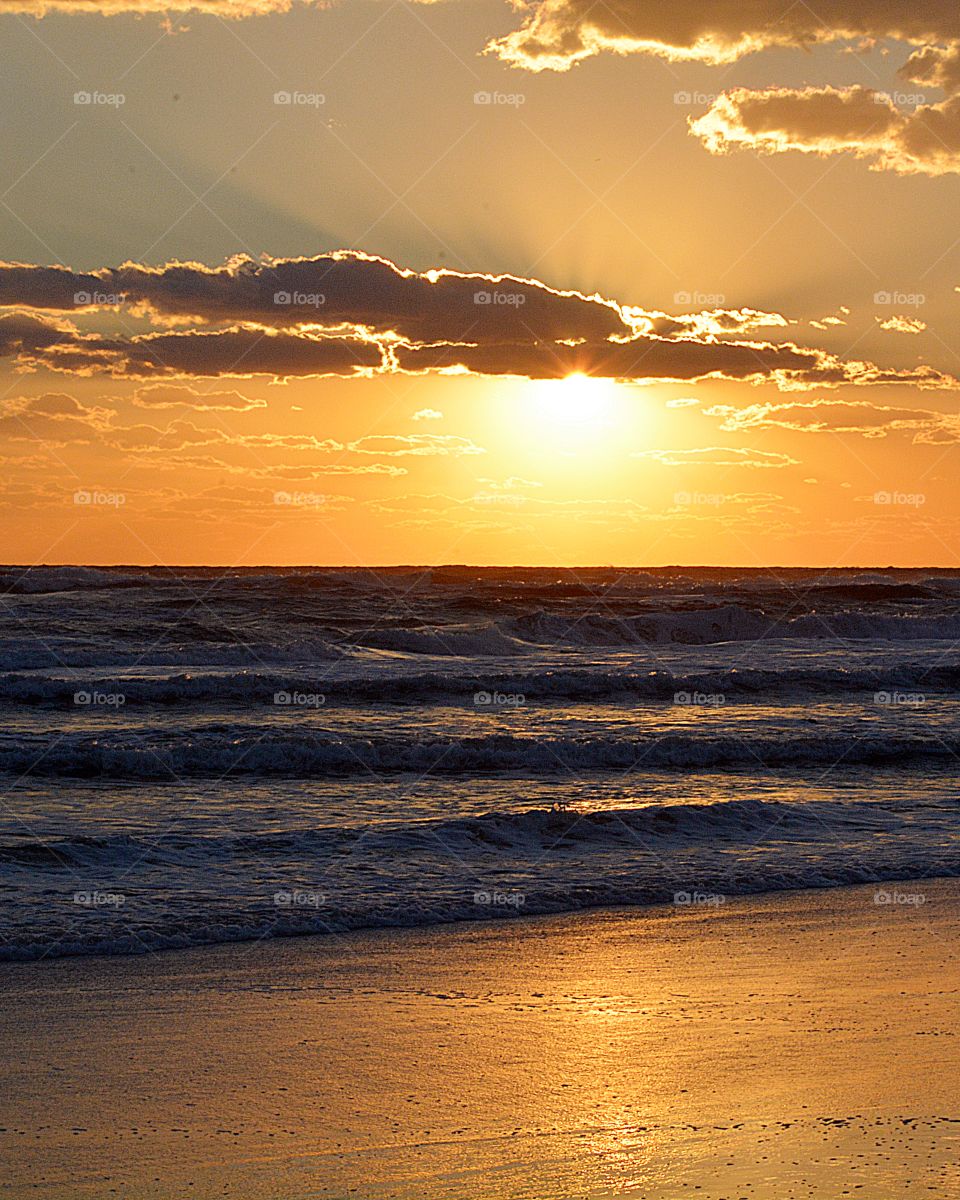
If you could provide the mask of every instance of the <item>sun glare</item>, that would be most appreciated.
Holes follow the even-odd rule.
[[[616,384],[610,380],[593,378],[581,373],[574,373],[558,382],[549,384],[549,400],[551,415],[554,420],[585,427],[593,427],[609,424],[615,406]]]
[[[504,415],[514,443],[520,437],[527,453],[546,455],[548,459],[565,459],[616,451],[623,436],[634,436],[636,419],[636,406],[630,389],[611,379],[592,377],[582,373],[573,373],[563,378],[518,384]]]
[[[542,382],[536,385],[535,405],[538,424],[543,433],[567,441],[573,436],[592,440],[615,428],[620,404],[620,388],[613,380],[590,377],[581,373],[574,373],[561,380]]]

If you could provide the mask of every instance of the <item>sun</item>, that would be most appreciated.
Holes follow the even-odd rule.
[[[574,373],[560,380],[544,382],[537,385],[537,400],[538,416],[545,432],[551,429],[561,434],[569,433],[585,436],[599,435],[615,426],[620,399],[618,386],[613,380],[592,377],[582,373]]]
[[[635,391],[617,381],[576,372],[559,379],[517,382],[499,393],[503,406],[494,420],[508,443],[515,447],[522,447],[525,454],[549,461],[589,460],[596,464],[613,459],[622,453],[626,442],[632,442],[637,430],[640,411]],[[516,466],[518,474],[533,468]]]
[[[605,422],[609,419],[613,396],[613,386],[609,380],[593,378],[582,373],[574,373],[559,381],[550,383],[546,389],[545,399],[554,420],[570,424],[589,426]]]

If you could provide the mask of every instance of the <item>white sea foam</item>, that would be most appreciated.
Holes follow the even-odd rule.
[[[960,874],[960,853],[943,838],[956,811],[936,806],[924,818],[875,803],[828,802],[794,805],[756,800],[731,801],[585,813],[547,811],[493,812],[469,819],[398,822],[371,828],[336,825],[291,830],[282,834],[192,836],[173,829],[160,843],[125,835],[34,844],[0,842],[0,871],[30,869],[46,896],[0,946],[0,957],[6,960],[93,953],[116,954],[254,938],[569,911],[602,905],[689,904],[706,895],[719,901],[763,891]]]

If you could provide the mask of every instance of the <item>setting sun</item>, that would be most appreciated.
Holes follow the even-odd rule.
[[[552,419],[562,423],[588,429],[593,428],[608,427],[611,422],[616,405],[617,384],[607,379],[596,379],[582,373],[573,373],[555,385],[551,383],[549,401]]]
[[[565,456],[588,447],[612,446],[615,442],[612,435],[628,426],[636,417],[626,407],[623,387],[611,379],[593,377],[577,372],[558,380],[541,381],[523,388],[527,401],[523,406],[526,422],[538,444],[551,451]]]

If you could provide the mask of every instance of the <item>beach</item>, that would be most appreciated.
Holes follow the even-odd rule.
[[[4,232],[0,291],[0,1200],[960,1200],[960,322],[960,2],[580,1],[0,0]]]
[[[3,1055],[0,1069],[0,1194],[14,1198],[237,1196],[281,1200],[304,1196],[539,1200],[632,1195],[663,1200],[689,1195],[711,1200],[959,1195],[960,1093],[955,1017],[960,987],[960,882],[924,880],[632,909],[262,941],[136,956],[71,958],[1,966]]]
[[[43,567],[14,576],[0,619],[0,996],[0,1197],[244,1200],[547,1200],[631,1196],[652,1200],[894,1200],[907,1195],[960,1196],[956,1025],[960,912],[956,763],[959,754],[956,574],[724,570],[399,569],[378,575],[351,569],[145,570]]]

